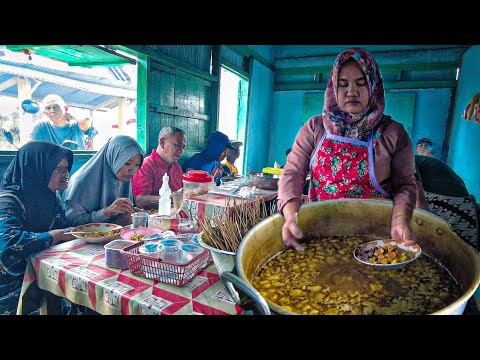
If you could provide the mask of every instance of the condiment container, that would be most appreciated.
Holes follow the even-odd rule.
[[[124,269],[128,269],[128,264],[126,258],[120,251],[126,247],[135,243],[135,241],[127,240],[114,240],[104,245],[105,253],[105,262],[107,267],[112,268]]]
[[[214,181],[213,176],[209,175],[206,171],[198,170],[191,170],[184,174],[183,175],[183,199],[187,199],[191,197],[202,195],[208,193],[209,187],[213,185]]]

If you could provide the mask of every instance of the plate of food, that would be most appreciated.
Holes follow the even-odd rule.
[[[366,265],[371,266],[377,269],[390,270],[401,269],[411,262],[417,259],[422,253],[420,246],[416,245],[406,245],[402,240],[375,240],[359,245],[353,252],[354,258]]]
[[[139,241],[144,240],[144,237],[162,233],[161,229],[145,227],[141,227],[139,228],[129,228],[122,231],[120,235],[122,239],[127,240],[132,240]],[[152,240],[154,239],[149,239]]]
[[[124,228],[120,225],[108,223],[91,223],[89,224],[81,225],[76,227],[72,229],[69,233],[76,237],[76,238],[81,239],[88,243],[103,243],[115,239],[120,233]]]

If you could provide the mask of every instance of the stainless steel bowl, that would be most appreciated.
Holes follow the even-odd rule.
[[[277,175],[269,174],[261,172],[250,172],[249,175],[249,180],[251,185],[262,189],[271,190],[277,190],[278,188],[278,182],[281,176]]]

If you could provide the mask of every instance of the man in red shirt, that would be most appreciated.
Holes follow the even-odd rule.
[[[169,186],[172,192],[182,188],[182,179],[183,171],[178,162],[184,151],[186,144],[186,136],[184,131],[175,127],[163,127],[159,134],[158,147],[152,151],[151,155],[147,156],[144,160],[141,168],[132,179],[132,186],[136,204],[138,206],[145,209],[151,209],[158,206],[159,196],[159,189],[161,188],[163,175],[167,173],[169,177]]]

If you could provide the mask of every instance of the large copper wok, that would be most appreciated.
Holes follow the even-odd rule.
[[[417,238],[417,242],[422,248],[423,252],[437,260],[446,267],[463,288],[463,294],[458,300],[433,314],[462,314],[465,309],[468,300],[474,293],[480,282],[480,257],[474,249],[465,243],[454,233],[449,224],[439,217],[423,210],[415,209],[412,218],[412,226]],[[298,214],[298,222],[306,238],[316,236],[349,235],[370,235],[386,238],[390,238],[390,220],[392,208],[392,203],[388,201],[347,199],[349,200],[333,200],[311,203],[302,206]],[[222,280],[234,298],[239,301],[238,295],[233,285],[254,299],[260,312],[268,314],[272,312],[279,314],[295,314],[263,298],[252,286],[252,279],[270,259],[285,249],[281,236],[281,229],[285,219],[278,213],[264,220],[249,231],[243,239],[236,253],[236,268],[238,277],[230,272],[221,273]]]

